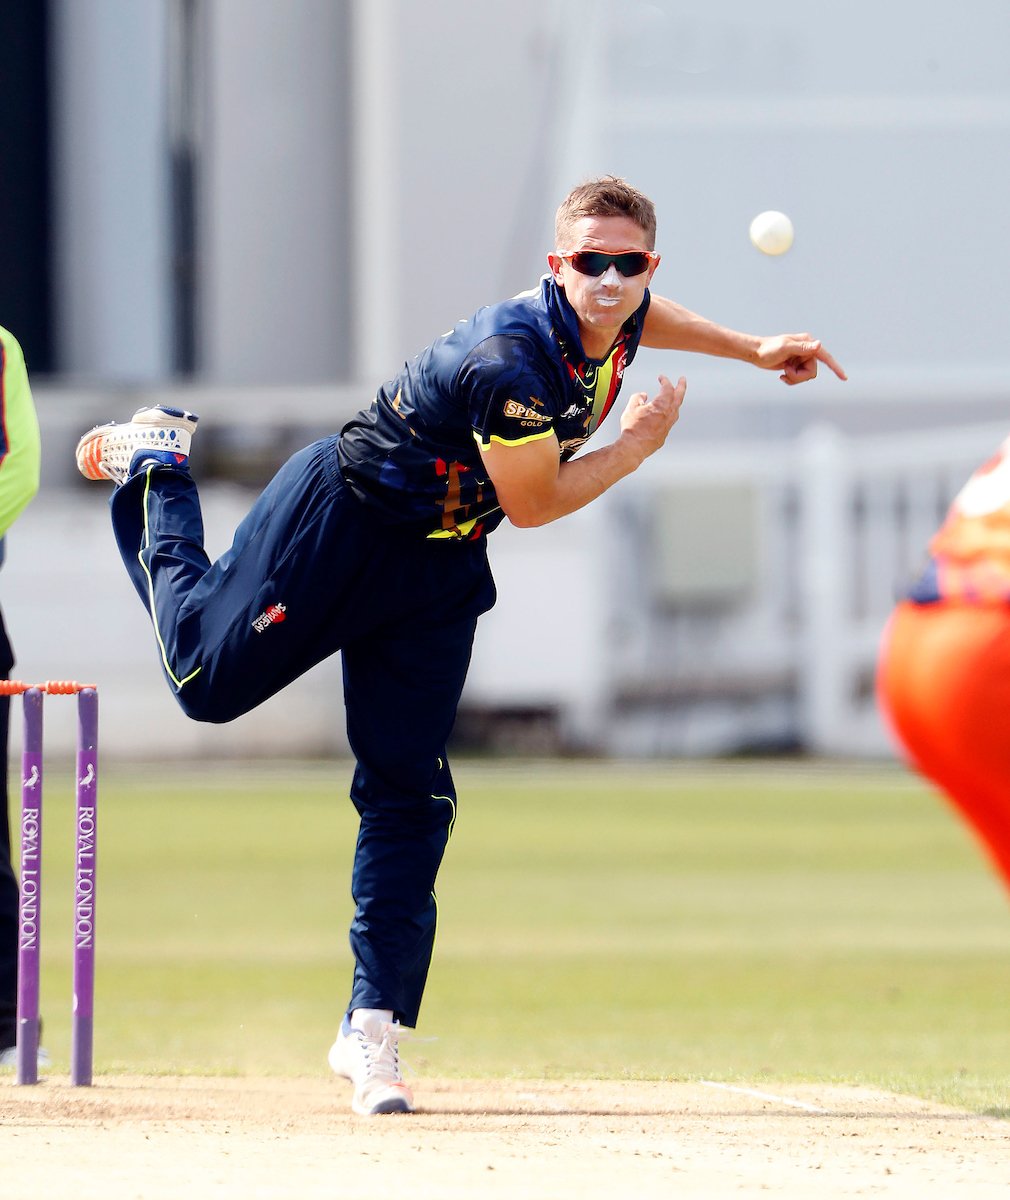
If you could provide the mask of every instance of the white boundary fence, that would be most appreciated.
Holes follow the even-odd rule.
[[[923,564],[927,542],[961,483],[1007,434],[1004,425],[850,437],[823,423],[809,427],[793,441],[671,445],[602,501],[556,525],[533,531],[499,530],[493,554],[501,601],[486,619],[467,692],[468,702],[506,710],[558,711],[564,741],[617,754],[690,754],[793,747],[828,755],[886,755],[891,745],[874,703],[874,670],[879,640],[896,597]]]

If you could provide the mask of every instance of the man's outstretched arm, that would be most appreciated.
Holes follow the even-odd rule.
[[[740,360],[767,370],[779,370],[782,381],[792,386],[816,377],[819,363],[824,363],[842,380],[848,379],[845,371],[819,341],[808,333],[785,334],[765,336],[742,333],[717,324],[690,311],[668,298],[653,295],[644,322],[641,344],[652,348],[684,351]]]

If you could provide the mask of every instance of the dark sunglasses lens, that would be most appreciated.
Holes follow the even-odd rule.
[[[633,277],[645,272],[649,263],[648,255],[642,252],[629,252],[615,257],[613,260],[620,274],[627,277]]]
[[[632,277],[644,273],[649,265],[649,256],[643,252],[631,252],[615,255],[610,255],[592,251],[583,251],[572,254],[572,264],[579,273],[593,277],[600,277],[613,262],[621,276]]]
[[[583,251],[572,254],[572,264],[579,273],[593,277],[598,277],[606,271],[611,261],[610,257],[599,252]]]

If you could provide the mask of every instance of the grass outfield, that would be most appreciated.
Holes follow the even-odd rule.
[[[560,762],[521,766],[464,763],[456,768],[460,814],[439,882],[440,930],[421,1026],[403,1054],[418,1075],[710,1079],[764,1086],[800,1080],[872,1084],[998,1115],[1010,1115],[1006,1065],[1010,1062],[1010,906],[966,830],[934,794],[899,768],[789,763],[640,765]],[[349,764],[127,768],[105,763],[100,800],[96,1073],[321,1074],[349,986],[349,875],[356,823],[347,795]],[[53,770],[47,778],[44,854],[44,1037],[56,1070],[66,1071],[69,1045],[71,785]]]

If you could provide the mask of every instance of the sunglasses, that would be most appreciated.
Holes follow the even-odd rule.
[[[604,274],[612,263],[620,274],[625,277],[632,277],[645,273],[651,262],[659,258],[658,253],[647,251],[629,251],[612,254],[595,251],[579,251],[569,254],[558,254],[562,260],[570,262],[574,269],[581,274],[593,277],[598,277]]]

